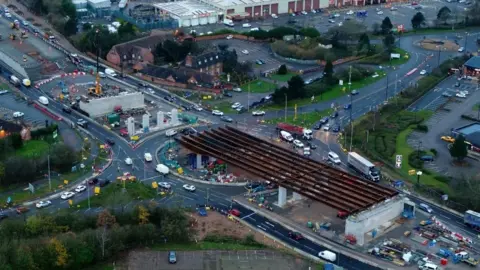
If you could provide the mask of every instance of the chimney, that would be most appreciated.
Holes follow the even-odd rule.
[[[190,53],[186,56],[185,61],[185,66],[188,67],[192,67],[192,63],[193,59],[192,60],[192,55]]]

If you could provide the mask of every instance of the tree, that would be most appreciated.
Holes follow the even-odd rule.
[[[82,26],[82,30],[85,32],[88,31],[92,28],[92,24],[91,24],[87,22],[88,23],[84,23]]]
[[[23,145],[23,141],[21,135],[18,133],[14,133],[9,136],[9,137],[12,147],[16,150],[21,149]]]
[[[393,25],[389,17],[385,17],[381,24],[382,34],[384,34],[385,35],[390,33],[393,27]]]
[[[98,225],[99,229],[97,232],[97,238],[99,242],[102,255],[102,259],[105,258],[107,246],[107,244],[110,240],[109,235],[109,229],[113,226],[114,226],[116,222],[116,218],[107,211],[109,210],[104,210],[98,215],[97,222],[97,227]]]
[[[288,73],[288,70],[285,64],[282,64],[278,69],[277,74],[282,75],[284,75]]]
[[[50,240],[50,244],[55,251],[56,255],[56,258],[55,265],[62,268],[66,266],[67,264],[68,258],[69,256],[66,248],[65,247],[58,239],[54,238]]]
[[[324,77],[327,78],[332,78],[333,76],[333,65],[332,61],[328,60],[326,63],[324,70]]]
[[[384,45],[389,53],[393,51],[395,43],[395,38],[393,34],[391,33],[386,36],[385,37],[383,41]]]
[[[74,150],[65,144],[61,143],[60,144],[56,144],[51,151],[51,162],[52,166],[61,172],[70,171],[73,165],[77,160],[76,153],[73,151]]]
[[[298,75],[294,75],[288,82],[288,96],[293,99],[302,98],[306,97],[306,93],[304,80]]]
[[[417,29],[421,27],[425,22],[425,18],[423,14],[424,13],[418,12],[412,17],[411,21],[413,29]]]
[[[371,51],[370,45],[370,41],[368,35],[365,33],[360,36],[357,46],[357,51],[362,51],[366,50],[367,54]]]
[[[143,206],[139,206],[138,209],[138,216],[139,224],[145,224],[149,223],[149,218],[150,214],[147,209]]]
[[[268,31],[269,36],[272,38],[278,39],[282,39],[284,37],[282,36],[293,35],[297,35],[297,30],[289,27],[281,26]]]
[[[448,7],[444,6],[438,11],[437,16],[437,20],[442,21],[445,25],[451,14],[451,10]]]
[[[118,28],[118,35],[119,35],[121,39],[125,40],[126,39],[130,39],[135,36],[136,32],[136,29],[134,25],[128,22],[123,22]]]
[[[303,28],[300,30],[300,34],[306,37],[314,38],[319,37],[320,37],[320,33],[316,28],[310,27],[306,27],[308,28]]]
[[[457,137],[452,145],[449,150],[450,154],[452,157],[453,158],[460,162],[468,155],[467,145],[465,142],[465,138],[461,135],[458,137]]]

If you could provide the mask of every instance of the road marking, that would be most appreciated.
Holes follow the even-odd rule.
[[[247,217],[250,219],[254,221],[255,222],[257,222],[254,218],[250,217]]]
[[[447,219],[451,219],[451,218],[441,214],[438,214],[441,216]]]
[[[242,219],[242,220],[247,218],[255,214],[255,212],[254,212],[250,214],[240,219]]]
[[[221,203],[218,204],[226,207],[229,207],[225,204]]]
[[[303,245],[304,247],[312,251],[316,252],[316,250],[309,247],[305,245]]]
[[[274,227],[276,226],[272,224],[267,221],[266,223],[265,221],[266,224],[270,226]]]

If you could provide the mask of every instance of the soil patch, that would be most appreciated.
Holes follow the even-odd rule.
[[[457,51],[460,47],[458,44],[453,41],[448,40],[432,39],[425,39],[421,41],[420,40],[419,44],[423,49],[438,51],[440,47],[442,50],[449,51]]]

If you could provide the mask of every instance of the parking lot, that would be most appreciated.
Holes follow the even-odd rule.
[[[45,124],[45,120],[52,120],[41,113],[36,109],[34,107],[27,104],[27,101],[21,98],[17,98],[14,94],[10,93],[0,96],[0,118],[4,120],[10,121],[14,120],[13,115],[14,112],[20,112],[25,115],[15,120],[20,121],[32,127],[32,128],[39,127],[43,127]]]
[[[308,263],[301,259],[275,251],[267,250],[220,251],[211,250],[213,251],[176,251],[177,264],[168,264],[168,252],[157,252],[153,251],[137,252],[131,252],[128,257],[128,269],[134,270],[153,269],[167,269],[212,270],[234,270],[238,269],[279,270],[292,270],[290,269],[303,270],[310,269]]]

